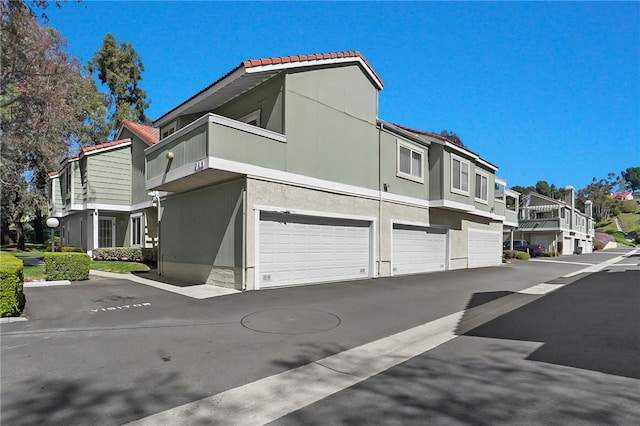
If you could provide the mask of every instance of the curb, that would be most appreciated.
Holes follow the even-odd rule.
[[[69,285],[72,283],[68,280],[61,280],[57,281],[42,281],[28,282],[24,282],[24,283],[23,287],[27,288],[28,287],[39,287],[60,286],[64,286]]]

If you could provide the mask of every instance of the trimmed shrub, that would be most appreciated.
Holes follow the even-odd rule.
[[[141,249],[142,253],[143,261],[148,263],[149,262],[157,262],[157,247],[153,247],[155,248],[143,248]]]
[[[100,248],[92,250],[92,255],[94,260],[107,260],[130,261],[142,261],[143,259],[142,249],[139,247],[111,247],[109,248]]]
[[[84,249],[81,247],[66,246],[56,247],[56,252],[68,252],[85,253]]]
[[[531,257],[528,253],[520,251],[510,250],[505,250],[503,253],[505,259],[510,259],[515,258],[519,260],[527,260]]]
[[[544,252],[543,255],[545,257],[557,257],[559,256],[559,252],[555,251],[550,251],[552,252]]]
[[[0,317],[18,316],[24,307],[25,299],[23,292],[24,277],[23,272],[23,262],[19,259],[5,252],[0,252]]]
[[[88,279],[90,267],[91,259],[89,255],[82,253],[44,253],[45,271],[46,280],[66,280],[75,281]]]

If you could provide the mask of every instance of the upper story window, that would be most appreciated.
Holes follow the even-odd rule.
[[[260,127],[260,117],[261,113],[260,109],[246,115],[238,120],[244,123],[258,127]]]
[[[397,140],[397,176],[413,180],[419,182],[424,182],[423,169],[423,165],[424,151],[420,149],[413,147],[408,144],[404,143],[400,140]]]
[[[452,155],[451,164],[452,175],[451,180],[451,191],[454,192],[461,193],[465,195],[469,195],[469,162],[466,161]]]
[[[488,203],[488,176],[484,174],[479,173],[475,173],[475,196],[476,200],[484,203]]]
[[[174,133],[175,133],[177,126],[176,120],[168,125],[163,127],[162,133],[162,137],[163,139],[169,136]]]

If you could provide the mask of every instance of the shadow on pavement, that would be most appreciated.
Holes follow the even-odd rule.
[[[159,275],[157,269],[153,268],[148,271],[144,272],[132,272],[132,274],[142,278],[162,283],[164,283],[180,287],[187,287],[196,285],[200,285],[203,283],[198,283],[175,279]]]
[[[583,279],[466,332],[465,335],[470,336],[538,342],[545,343],[526,359],[585,369],[632,378],[640,379],[640,285],[640,271],[628,271],[623,274],[602,272],[590,275]]]
[[[125,388],[111,389],[101,386],[99,382],[90,380],[46,379],[28,379],[10,390],[11,396],[2,397],[2,423],[9,425],[35,425],[39,424],[56,425],[120,425],[184,403],[203,398],[205,395],[194,394],[187,383],[181,383],[177,372],[137,377],[132,377],[130,386]]]

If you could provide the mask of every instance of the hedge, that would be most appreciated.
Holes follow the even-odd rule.
[[[24,307],[25,299],[23,292],[24,277],[23,272],[23,262],[19,259],[5,252],[0,252],[0,317],[14,316],[18,316]]]
[[[62,246],[60,247],[56,247],[56,252],[68,252],[85,253],[84,249],[82,247],[66,246]]]
[[[503,253],[504,258],[507,259],[515,258],[519,260],[526,260],[530,259],[530,255],[528,253],[520,251],[510,250],[505,250]]]
[[[155,248],[141,248],[143,259],[146,262],[157,262],[157,247],[153,247]]]
[[[107,260],[130,261],[142,261],[143,259],[142,249],[139,247],[111,247],[109,248],[97,248],[92,251],[92,255],[94,260]]]
[[[82,253],[54,253],[44,253],[45,271],[46,280],[66,280],[75,281],[88,279],[90,267],[91,259],[89,255]]]

